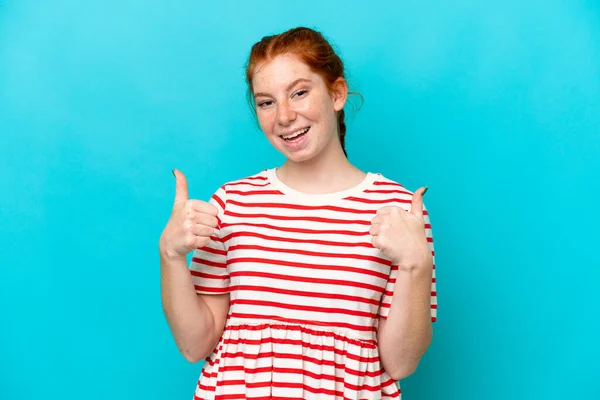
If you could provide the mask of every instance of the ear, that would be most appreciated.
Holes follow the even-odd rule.
[[[348,95],[348,88],[347,83],[345,79],[339,76],[333,84],[331,93],[333,101],[334,109],[336,112],[342,110],[346,102]]]

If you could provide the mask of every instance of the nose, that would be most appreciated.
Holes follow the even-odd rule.
[[[296,113],[290,106],[287,102],[285,103],[279,103],[277,111],[277,119],[279,124],[286,126],[290,124],[290,122],[294,121],[296,117]]]

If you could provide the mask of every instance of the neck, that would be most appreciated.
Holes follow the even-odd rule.
[[[281,180],[291,187],[304,192],[313,194],[334,192],[346,189],[360,183],[365,176],[363,172],[351,164],[344,154],[339,140],[333,140],[330,146],[325,149],[317,156],[309,160],[301,162],[295,162],[288,160],[278,169],[278,175]]]

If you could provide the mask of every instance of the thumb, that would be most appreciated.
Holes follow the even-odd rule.
[[[423,214],[423,196],[427,190],[429,188],[427,187],[420,187],[413,195],[411,205],[411,209],[410,213],[414,215],[416,215],[422,218]]]
[[[188,200],[188,188],[187,181],[183,173],[177,170],[172,170],[176,180],[176,192],[174,202],[176,204]]]

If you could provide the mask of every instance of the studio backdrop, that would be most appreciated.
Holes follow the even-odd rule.
[[[403,400],[600,399],[598,279],[600,160],[600,2],[579,0],[482,2],[473,0],[433,1],[317,1],[291,2],[112,0],[99,2],[3,0],[0,9],[0,400],[132,399],[191,399],[203,363],[189,364],[177,350],[161,309],[158,238],[170,215],[174,194],[173,167],[186,173],[192,198],[206,200],[223,183],[280,165],[284,161],[259,130],[246,99],[244,68],[251,46],[262,37],[302,25],[318,29],[333,42],[346,64],[350,87],[364,97],[350,96],[347,147],[350,160],[363,171],[380,172],[411,190],[429,185],[425,201],[429,210],[436,249],[438,312],[433,342],[414,375],[402,381]]]

